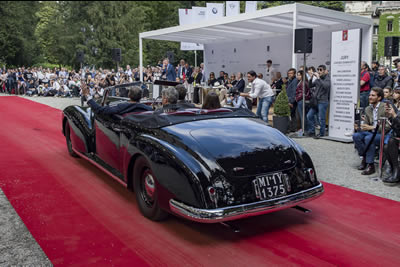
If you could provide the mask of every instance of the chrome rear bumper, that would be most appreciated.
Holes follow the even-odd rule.
[[[301,192],[286,196],[274,199],[261,201],[253,203],[214,209],[201,209],[192,207],[172,199],[169,201],[170,208],[172,212],[189,220],[205,223],[214,223],[232,220],[264,214],[295,206],[302,203],[312,200],[320,196],[324,192],[323,185],[320,183],[319,185]]]

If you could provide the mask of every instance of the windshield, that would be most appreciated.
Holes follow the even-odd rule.
[[[123,122],[127,124],[134,124],[137,126],[151,129],[154,128],[159,128],[172,125],[188,122],[200,120],[214,119],[223,118],[241,118],[243,117],[254,118],[258,117],[248,109],[222,108],[219,109],[210,110],[202,109],[185,109],[167,113],[147,112],[137,112],[129,114],[124,115]]]

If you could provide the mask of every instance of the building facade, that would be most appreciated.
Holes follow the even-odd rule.
[[[373,31],[373,44],[372,59],[381,62],[379,64],[390,65],[390,58],[385,58],[384,53],[385,37],[392,36],[400,36],[400,2],[396,1],[345,1],[345,12],[350,14],[363,16],[372,18],[374,22]],[[396,56],[391,59],[397,58],[399,56]]]

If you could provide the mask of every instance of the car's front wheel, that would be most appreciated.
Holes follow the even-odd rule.
[[[160,221],[165,219],[168,215],[165,211],[161,209],[158,202],[157,193],[157,182],[155,177],[148,162],[144,157],[141,157],[136,160],[133,173],[133,183],[135,195],[138,203],[139,208],[142,214],[146,217],[152,220],[156,221]]]
[[[67,147],[69,154],[73,157],[79,157],[78,154],[75,153],[72,148],[72,145],[70,137],[70,127],[68,122],[66,122],[65,125],[65,135],[66,139]]]

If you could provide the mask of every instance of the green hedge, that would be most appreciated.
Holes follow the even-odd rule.
[[[277,97],[275,102],[274,105],[274,114],[277,116],[290,116],[290,110],[288,97],[286,91],[286,87],[284,84],[282,87],[282,90]]]
[[[40,67],[40,66],[44,68],[54,69],[55,68],[61,68],[61,67],[65,68],[69,70],[70,70],[74,69],[70,66],[65,66],[57,64],[47,63],[47,62],[45,63],[38,63],[33,65],[32,67]]]

